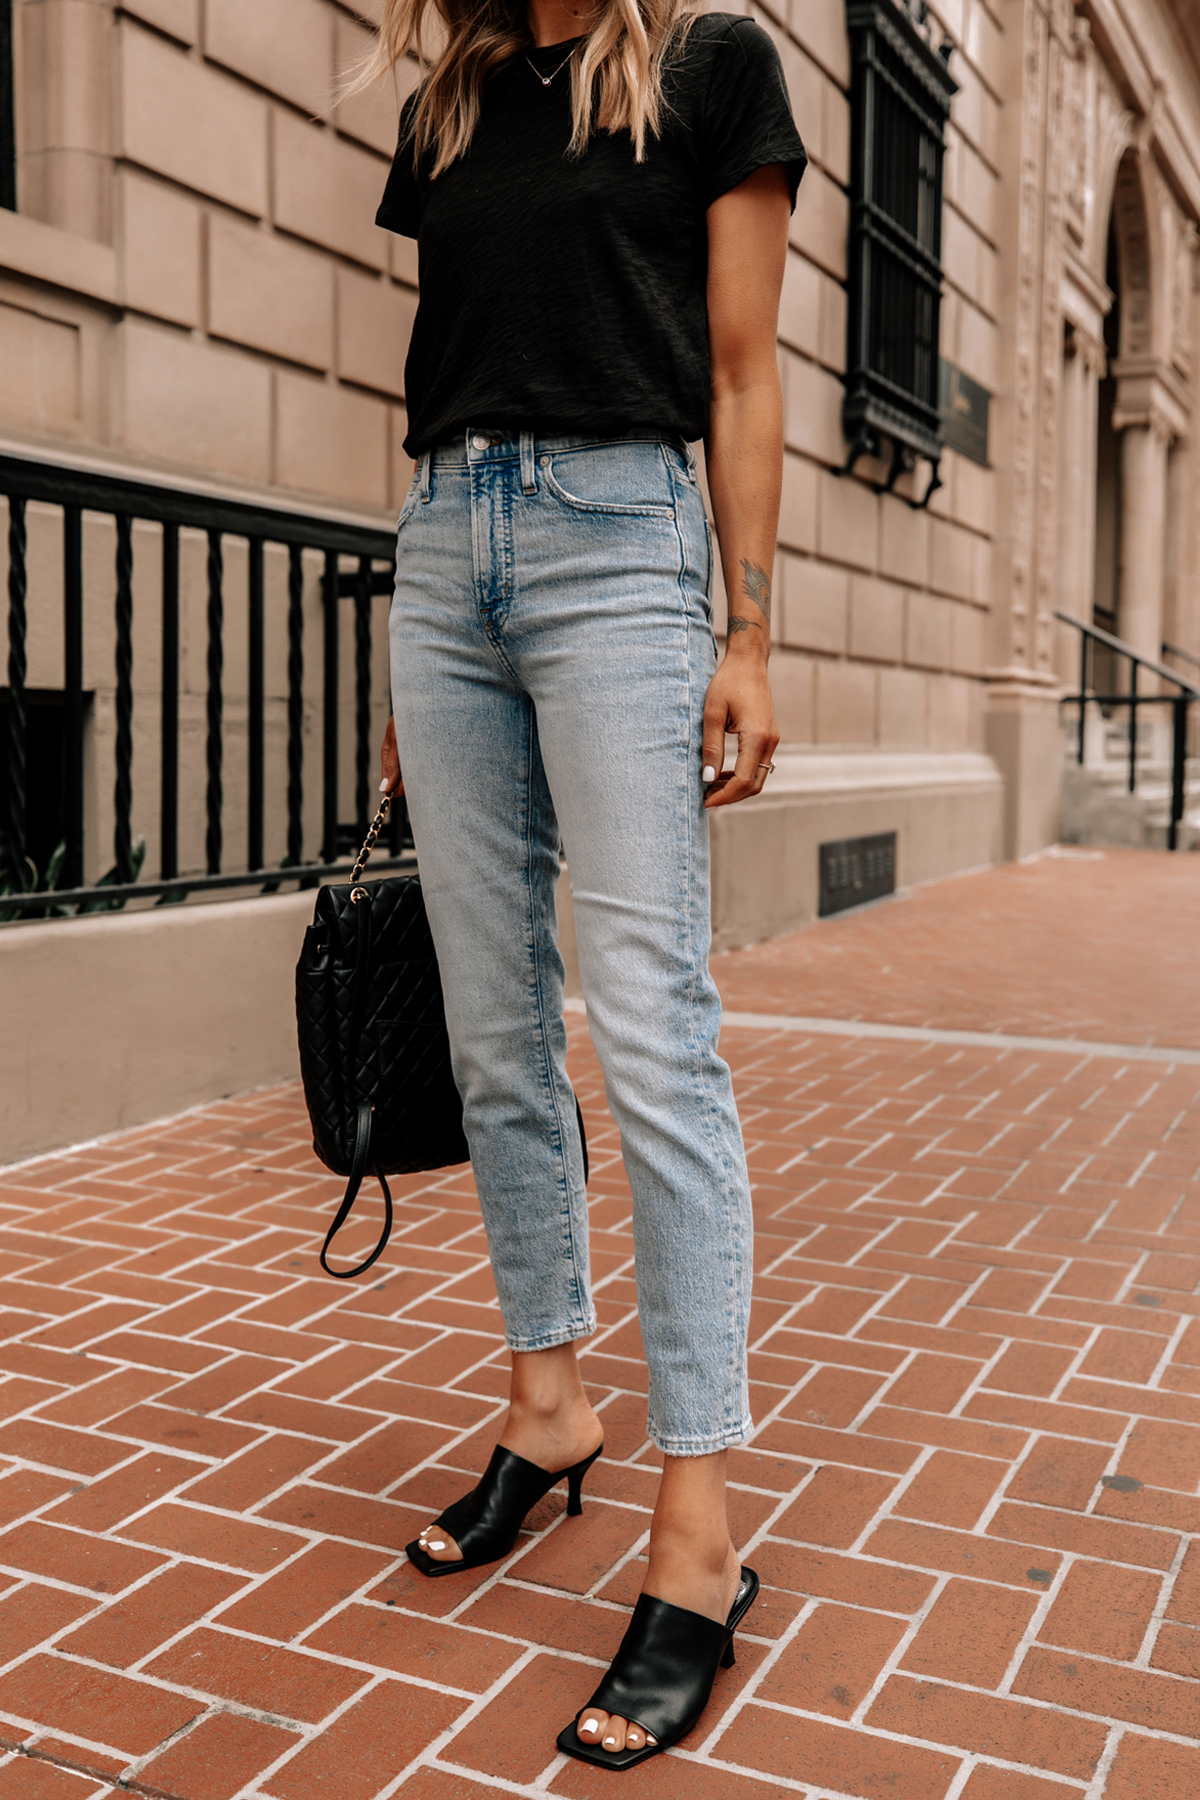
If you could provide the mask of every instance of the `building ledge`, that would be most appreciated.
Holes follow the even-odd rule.
[[[117,305],[118,283],[116,252],[110,247],[9,210],[0,209],[0,271],[36,280],[113,305]]]

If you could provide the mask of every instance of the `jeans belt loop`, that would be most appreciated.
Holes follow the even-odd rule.
[[[427,503],[431,497],[431,453],[427,451],[421,454],[418,465],[419,491],[421,503]]]
[[[532,431],[524,430],[520,432],[520,454],[521,476],[523,491],[526,495],[536,494],[537,490],[534,456],[534,436]]]

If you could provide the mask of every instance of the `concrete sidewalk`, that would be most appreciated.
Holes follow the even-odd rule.
[[[722,1042],[734,1066],[755,1187],[759,1265],[752,1357],[757,1438],[733,1457],[735,1534],[765,1586],[701,1725],[678,1751],[625,1778],[620,1793],[676,1800],[1184,1800],[1200,1791],[1200,1551],[1187,1548],[1200,1523],[1200,857],[1093,851],[962,877],[718,962],[731,1019]],[[556,1756],[553,1736],[589,1694],[637,1594],[657,1457],[644,1440],[645,1378],[636,1319],[627,1190],[584,1019],[571,1016],[572,1061],[593,1148],[592,1208],[600,1329],[584,1364],[608,1437],[577,1521],[553,1494],[506,1565],[432,1584],[408,1569],[401,1546],[484,1467],[505,1389],[505,1351],[469,1169],[403,1180],[392,1250],[364,1282],[336,1286],[319,1272],[315,1251],[339,1184],[313,1162],[297,1088],[254,1094],[0,1175],[0,1800],[86,1800],[122,1788],[177,1800],[340,1800],[614,1796],[616,1778]]]

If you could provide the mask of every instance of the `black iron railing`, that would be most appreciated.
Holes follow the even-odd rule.
[[[1087,707],[1094,704],[1103,713],[1119,708],[1128,709],[1128,791],[1133,794],[1137,788],[1138,714],[1146,706],[1169,706],[1172,710],[1171,796],[1166,846],[1173,851],[1180,847],[1180,827],[1186,811],[1189,707],[1193,701],[1200,700],[1200,687],[1153,659],[1142,656],[1128,644],[1109,633],[1059,610],[1055,616],[1080,634],[1079,691],[1062,696],[1063,703],[1078,705],[1076,761],[1084,763]],[[1118,669],[1127,664],[1128,687],[1124,692],[1099,693],[1094,690],[1093,673],[1096,647],[1103,649]],[[1140,689],[1140,675],[1173,685],[1174,693],[1150,692]]]
[[[8,503],[8,683],[0,713],[0,919],[57,916],[107,909],[131,899],[181,900],[189,893],[241,889],[274,893],[285,880],[315,886],[363,839],[373,809],[378,746],[372,731],[372,673],[374,638],[371,597],[392,591],[395,538],[382,529],[11,456],[0,456],[0,492]],[[93,569],[89,568],[89,603],[85,611],[84,515],[106,514],[116,527],[111,648],[91,645],[92,654],[111,655],[112,868],[89,881],[84,867],[99,865],[86,796],[107,784],[103,768],[85,787],[85,627],[97,632]],[[203,790],[203,854],[181,859],[181,532],[205,533],[203,769],[182,771]],[[30,624],[43,625],[58,597],[31,589],[27,508],[31,502],[46,502],[61,515],[62,690],[27,690]],[[156,600],[162,650],[153,720],[135,714],[135,520],[160,527],[161,585]],[[279,750],[286,755],[286,855],[268,867],[264,831],[267,781],[266,630],[278,623],[286,634],[286,721]],[[321,555],[320,847],[305,843],[306,736],[305,639],[306,552]],[[237,695],[239,737],[244,716],[245,764],[234,769],[227,752],[226,540],[245,544],[245,681]],[[339,673],[345,601],[353,611],[353,820],[339,821],[339,790],[348,790],[350,769],[344,769]],[[157,878],[139,879],[145,841],[133,838],[139,811],[134,768],[142,768],[157,736]],[[47,870],[28,860],[30,778],[42,803],[56,806],[54,835],[61,836]],[[270,545],[287,550],[286,620],[270,617],[264,564]],[[391,812],[386,854],[372,868],[406,864],[407,819],[402,805]],[[226,827],[226,787],[233,784],[246,820],[245,853],[231,856]],[[57,750],[38,755],[39,730],[50,706],[58,722]]]

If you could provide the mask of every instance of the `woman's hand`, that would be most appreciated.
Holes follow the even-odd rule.
[[[708,785],[705,809],[734,804],[761,791],[779,738],[765,659],[727,655],[710,683],[705,702],[703,736],[704,779]],[[722,774],[726,732],[738,736],[739,746],[734,770]]]
[[[402,779],[393,717],[389,716],[381,750],[381,761],[382,779],[380,783],[380,794],[403,795],[404,787]]]
[[[728,600],[726,652],[706,697],[703,734],[707,808],[735,803],[761,791],[779,737],[767,673],[771,639],[772,583],[783,461],[782,401],[776,349],[778,308],[787,250],[790,192],[785,171],[778,165],[761,168],[708,208],[708,312],[712,381],[706,465]],[[735,770],[722,775],[725,731],[738,735],[739,747]]]

